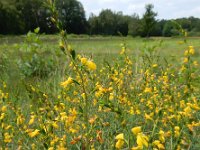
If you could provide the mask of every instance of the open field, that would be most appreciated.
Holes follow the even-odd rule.
[[[59,45],[59,36],[55,35],[39,35],[32,33],[26,36],[0,36],[0,123],[1,127],[0,132],[0,147],[11,149],[82,149],[130,149],[134,150],[138,149],[176,150],[187,149],[196,150],[200,149],[200,71],[199,67],[200,57],[200,38],[187,38],[185,44],[182,38],[152,38],[148,39],[125,37],[91,37],[87,36],[79,37],[69,36],[68,41],[71,47],[64,45]],[[76,56],[72,53],[74,48],[76,52]],[[60,48],[65,50],[66,56]]]

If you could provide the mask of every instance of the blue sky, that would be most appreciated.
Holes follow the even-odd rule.
[[[98,15],[101,10],[104,9],[108,8],[113,10],[114,11],[122,11],[124,15],[125,14],[131,15],[132,14],[136,13],[141,17],[145,10],[145,4],[146,4],[150,3],[154,5],[154,11],[158,13],[157,19],[174,19],[182,17],[187,17],[191,16],[198,17],[200,18],[200,0],[79,0],[83,5],[86,12],[86,16],[89,17],[90,14],[93,13],[97,15]]]

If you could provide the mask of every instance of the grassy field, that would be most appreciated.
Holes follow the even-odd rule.
[[[160,150],[165,149],[173,150],[186,149],[198,150],[200,147],[200,93],[200,74],[198,62],[200,62],[200,38],[188,38],[186,43],[183,42],[184,38],[152,38],[148,39],[127,37],[110,37],[68,36],[68,42],[71,46],[71,48],[59,44],[60,37],[57,35],[38,35],[30,32],[27,36],[0,36],[0,124],[2,128],[0,130],[0,147],[11,149],[83,149],[156,149]],[[70,54],[64,55],[60,48],[68,49]],[[72,53],[74,49],[76,52],[76,58]]]

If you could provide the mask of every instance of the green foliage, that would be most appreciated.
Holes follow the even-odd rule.
[[[164,25],[163,32],[163,36],[169,37],[172,36],[178,36],[179,35],[179,31],[173,22],[170,21],[168,22]]]
[[[23,55],[19,61],[18,59],[18,65],[21,72],[25,77],[37,77],[44,78],[49,76],[53,73],[57,66],[57,60],[53,56],[48,50],[42,51],[41,52],[42,47],[42,43],[39,38],[39,36],[38,34],[40,29],[38,28],[34,29],[35,33],[29,32],[28,33],[23,45],[22,46],[20,49],[22,51],[26,51],[27,53],[26,57],[23,57]]]
[[[56,6],[58,10],[60,22],[61,20],[63,27],[64,31],[65,29],[68,33],[72,33],[79,34],[84,33],[86,32],[87,24],[85,15],[85,11],[82,5],[79,1],[75,0],[56,0]]]
[[[76,34],[103,35],[121,35],[125,36],[130,35],[135,37],[140,36],[144,37],[147,36],[176,36],[177,34],[176,30],[170,24],[171,20],[157,20],[154,18],[158,15],[153,10],[153,5],[150,4],[146,5],[146,12],[141,19],[133,10],[133,15],[129,16],[125,15],[121,12],[115,12],[109,9],[102,10],[98,16],[93,15],[92,13],[88,20],[87,20],[85,16],[85,11],[83,5],[77,0],[54,0],[56,6],[58,10],[58,18],[61,24],[62,21],[63,29],[69,33]],[[29,30],[33,32],[36,27],[40,27],[40,32],[50,34],[58,32],[55,25],[51,21],[51,13],[44,4],[44,0],[0,0],[0,34],[26,34]],[[183,29],[187,31],[189,36],[199,36],[200,28],[200,18],[191,17],[187,18],[179,18],[174,20],[181,25]]]
[[[141,21],[138,15],[136,14],[132,15],[129,19],[129,28],[128,32],[130,32],[128,34],[132,36],[140,36],[141,34]]]
[[[156,22],[157,22],[155,18],[157,15],[158,14],[153,11],[154,6],[151,4],[147,4],[145,7],[146,10],[143,16],[142,21],[142,35],[148,37],[150,36],[151,32],[155,26]]]
[[[5,72],[6,72],[7,68],[8,70],[8,65],[9,61],[8,56],[4,53],[0,53],[0,70],[1,74]]]
[[[124,16],[122,12],[113,12],[113,11],[109,9],[105,9],[100,12],[99,16],[95,16],[94,14],[91,15],[88,21],[90,28],[89,34],[95,34],[112,35],[120,35],[118,34],[125,36],[128,34],[128,24],[129,18],[128,16]]]

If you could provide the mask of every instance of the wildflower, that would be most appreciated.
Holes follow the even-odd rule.
[[[113,100],[114,98],[114,93],[110,93],[109,98],[109,100]]]
[[[64,42],[63,41],[59,41],[59,46],[62,51],[66,50],[65,49]]]
[[[152,92],[152,88],[148,87],[146,87],[144,91],[144,93],[151,93]]]
[[[124,140],[124,134],[122,133],[120,134],[119,134],[114,138],[117,140]]]
[[[123,147],[124,143],[124,134],[122,133],[120,134],[118,134],[115,138],[117,141],[115,145],[115,146],[117,149],[121,149]]]
[[[126,50],[125,46],[123,46],[121,52],[120,53],[121,55],[125,53],[125,48]]]
[[[2,112],[6,112],[7,108],[6,106],[2,106],[1,110]]]
[[[28,135],[32,138],[38,135],[40,130],[36,129],[32,132],[28,132]]]
[[[30,125],[34,123],[35,117],[36,116],[32,115],[30,120],[29,121],[28,125],[29,124]]]
[[[81,63],[84,65],[86,65],[87,61],[87,58],[83,57],[82,59],[81,57]]]
[[[4,142],[6,143],[10,143],[12,141],[12,137],[13,136],[9,135],[10,134],[6,132],[5,134],[4,132]]]
[[[145,119],[148,120],[153,120],[150,114],[149,116],[146,112],[145,114]]]
[[[89,119],[89,123],[91,124],[95,124],[94,123],[98,117],[97,116],[96,114],[95,116]]]
[[[155,68],[159,65],[157,64],[153,64],[152,67]]]
[[[159,139],[163,144],[165,141],[165,135],[164,137],[165,134],[163,130],[160,130],[159,133]]]
[[[90,61],[89,60],[86,64],[89,70],[96,70],[96,64],[94,62]]]
[[[137,136],[137,141],[136,141],[138,145],[139,146],[144,147],[142,146],[148,147],[148,143],[149,139],[147,136],[142,133],[138,133]]]
[[[72,49],[71,45],[68,45],[67,48],[68,51],[72,51]]]
[[[184,63],[188,63],[188,61],[189,61],[187,57],[185,57],[183,61]]]
[[[131,131],[136,135],[139,133],[141,133],[141,126],[138,126],[131,129]]]
[[[61,86],[65,88],[66,87],[70,84],[73,83],[73,79],[71,77],[67,77],[69,78],[65,81],[60,83]]]
[[[158,140],[155,140],[153,143],[154,147],[155,146],[160,150],[164,150],[165,148],[163,144]]]
[[[189,46],[189,54],[193,55],[195,52],[194,47],[193,46]]]
[[[0,116],[0,120],[3,120],[5,117],[5,113],[2,113]]]
[[[25,119],[24,118],[22,115],[19,115],[17,118],[17,125],[19,125],[23,123]]]
[[[198,62],[197,61],[193,61],[193,65],[196,66],[198,66]]]
[[[52,126],[56,129],[60,128],[59,127],[57,123],[57,122],[54,121],[52,124]]]
[[[175,137],[179,137],[180,135],[180,127],[179,126],[175,126],[174,129]]]

